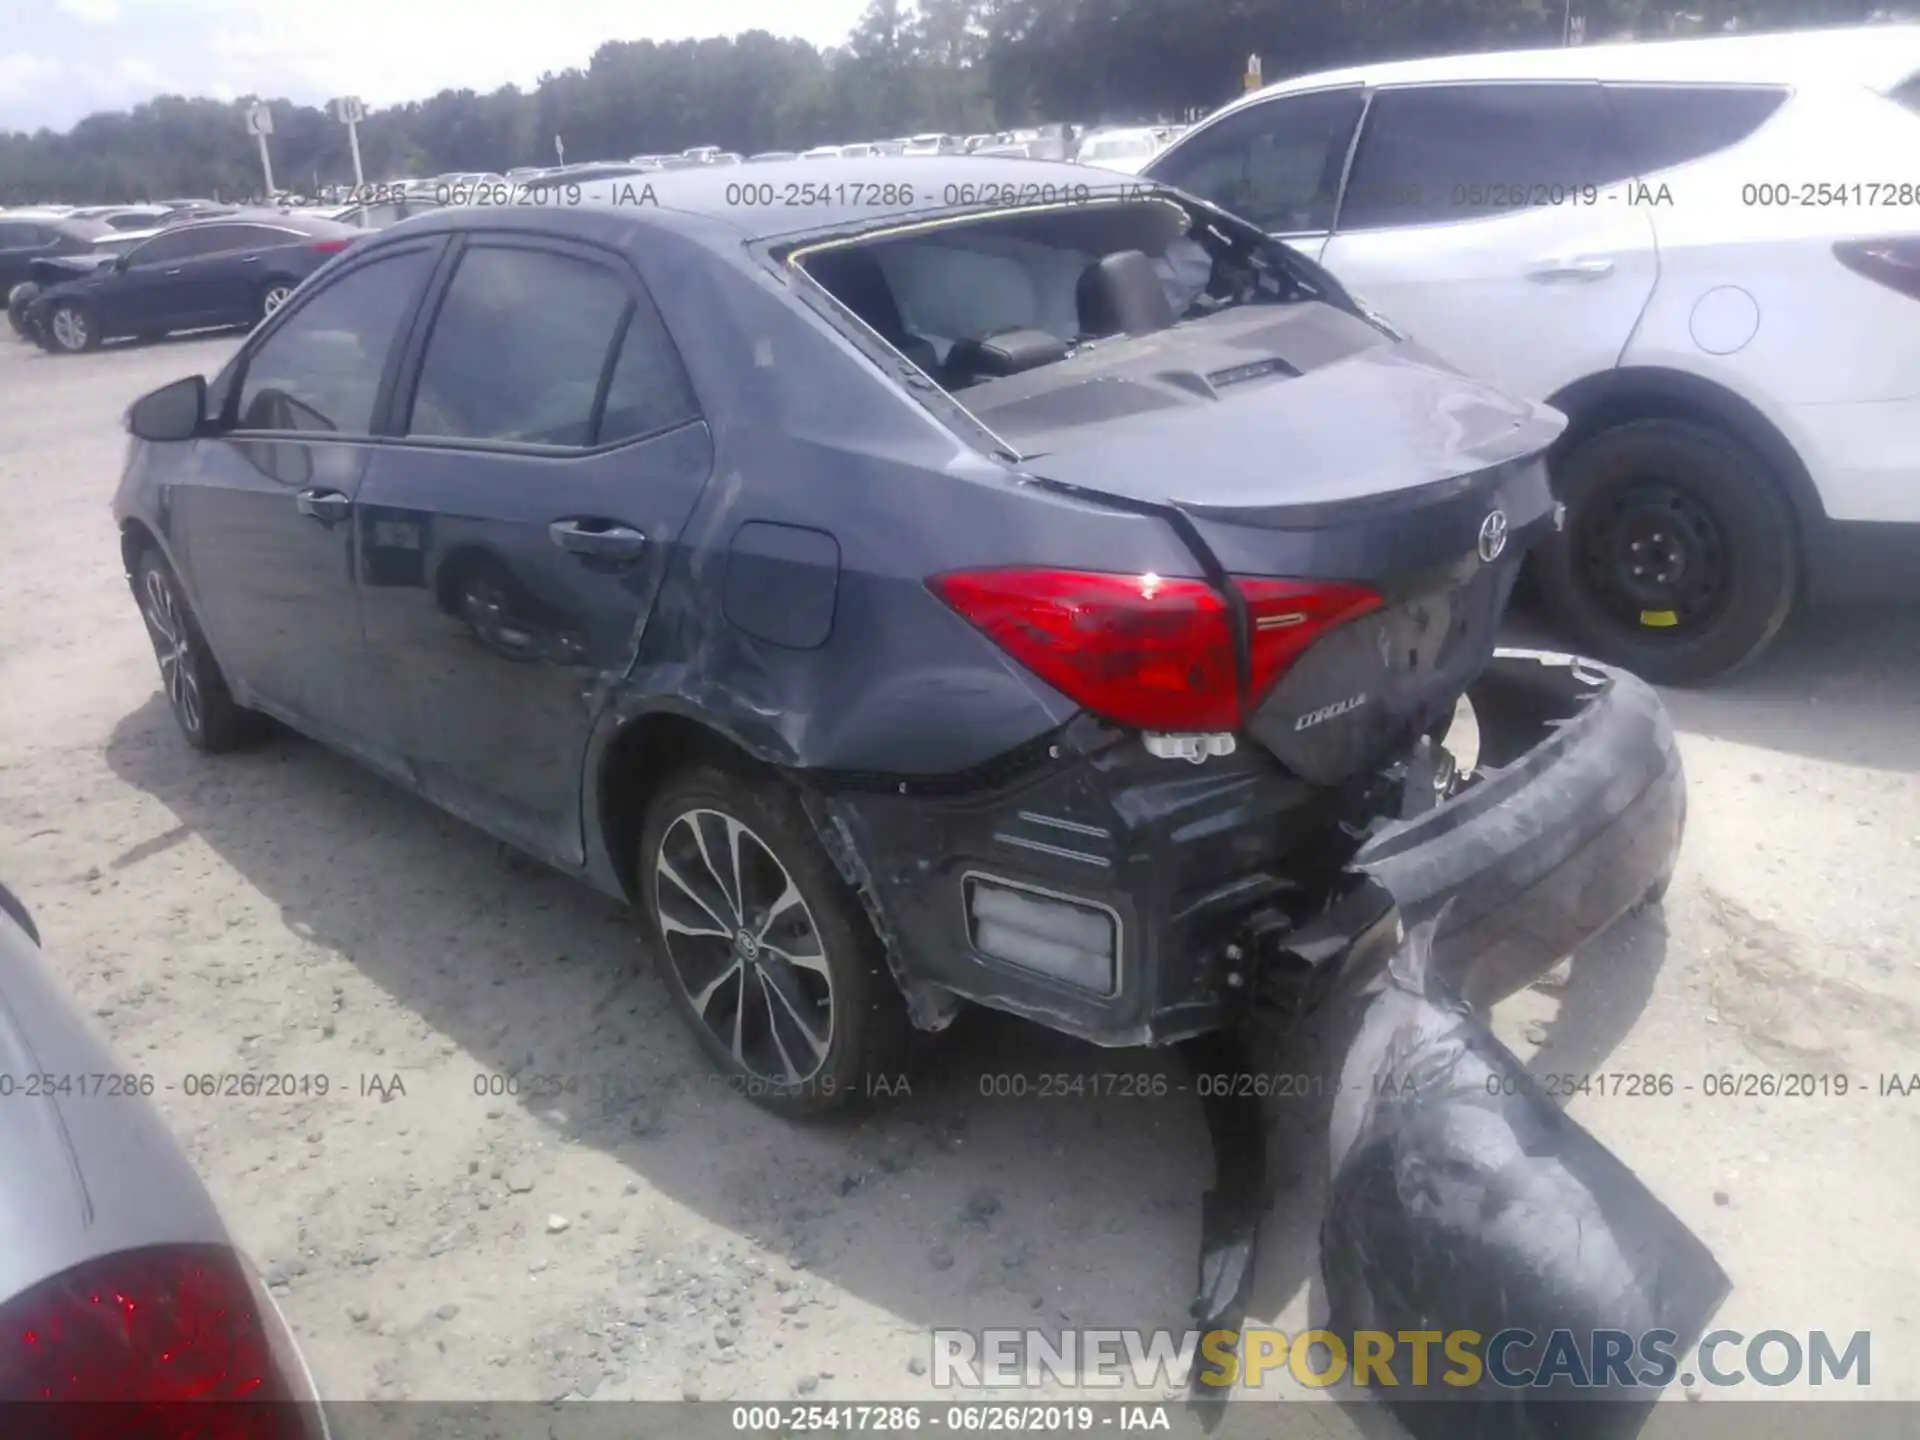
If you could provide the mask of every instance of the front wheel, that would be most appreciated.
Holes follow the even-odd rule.
[[[48,348],[61,353],[79,353],[97,348],[101,340],[94,318],[83,305],[73,302],[61,302],[52,309],[44,325]]]
[[[1756,657],[1771,643],[1789,615],[1798,589],[1799,561],[1793,516],[1774,474],[1758,456],[1720,431],[1687,421],[1653,418],[1609,428],[1580,443],[1555,469],[1554,491],[1567,508],[1566,527],[1543,542],[1537,552],[1539,585],[1549,611],[1583,650],[1658,684],[1689,685],[1720,678]]]
[[[856,898],[829,865],[795,797],[777,782],[750,783],[726,771],[703,766],[670,780],[650,805],[638,860],[639,889],[661,976],[683,1017],[730,1087],[774,1112],[800,1119],[832,1111],[861,1097],[893,1092],[912,1029],[883,948]]]
[[[236,704],[210,652],[170,568],[158,552],[150,548],[141,555],[135,570],[135,592],[158,662],[164,694],[186,741],[209,755],[236,749],[258,738],[266,729],[265,718]]]

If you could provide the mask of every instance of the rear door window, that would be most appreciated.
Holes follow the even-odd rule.
[[[1213,124],[1147,167],[1150,177],[1213,202],[1277,235],[1323,233],[1331,228],[1336,198],[1353,131],[1362,109],[1362,91],[1356,87],[1279,97],[1254,104]]]
[[[1342,232],[1476,219],[1540,206],[1594,203],[1586,190],[1629,178],[1635,171],[1615,138],[1600,87],[1592,83],[1514,83],[1390,88],[1376,92],[1368,109],[1337,223]]]
[[[220,227],[223,233],[213,253],[237,250],[256,250],[299,243],[308,237],[298,233],[272,226],[244,224]]]
[[[1779,87],[1608,84],[1604,90],[1629,156],[1641,176],[1663,170],[1724,150],[1746,139],[1781,107],[1788,93]]]
[[[134,267],[175,263],[213,253],[228,247],[224,238],[225,226],[208,226],[176,231],[157,236],[129,252],[128,265]]]
[[[624,333],[631,296],[625,283],[605,265],[570,254],[532,248],[482,245],[468,250],[461,258],[438,311],[424,353],[407,432],[413,436],[587,448],[594,444],[595,424],[615,363],[614,344]]]
[[[602,445],[658,433],[695,418],[698,412],[681,360],[652,304],[635,304],[614,362],[594,441]]]

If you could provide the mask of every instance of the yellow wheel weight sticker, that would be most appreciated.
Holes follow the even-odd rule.
[[[1678,625],[1678,617],[1676,612],[1669,610],[1652,611],[1644,609],[1639,616],[1642,627],[1655,628],[1671,628]]]

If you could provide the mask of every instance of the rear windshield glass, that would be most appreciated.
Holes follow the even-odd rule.
[[[1248,227],[1167,196],[1078,205],[961,222],[903,236],[799,252],[795,257],[808,274],[884,340],[951,392],[1062,360],[1112,338],[1167,329],[1235,306],[1322,299],[1353,308],[1332,278],[1292,251]]]

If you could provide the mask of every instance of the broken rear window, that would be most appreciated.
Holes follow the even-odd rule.
[[[950,392],[1069,358],[1109,337],[1149,333],[1240,305],[1322,299],[1353,308],[1336,284],[1303,257],[1224,215],[1168,195],[1044,208],[929,226],[899,227],[860,240],[802,249],[791,258],[876,334]]]

